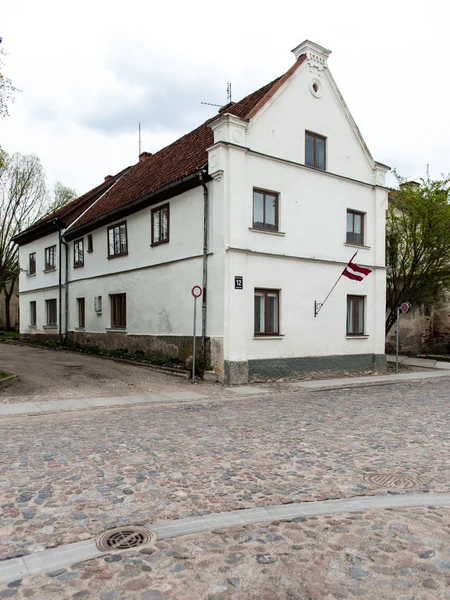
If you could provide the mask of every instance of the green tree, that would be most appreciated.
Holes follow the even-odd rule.
[[[9,106],[14,100],[14,95],[18,90],[12,83],[10,79],[3,75],[3,64],[4,66],[3,58],[6,54],[3,49],[0,49],[0,118],[8,116],[9,112]]]
[[[50,205],[48,212],[50,214],[61,208],[70,202],[78,196],[75,189],[68,187],[64,185],[59,181],[54,183],[53,192],[53,199]]]
[[[416,183],[407,181],[394,172],[399,187],[390,194],[389,204],[386,217],[387,304],[386,325],[386,334],[390,331],[396,320],[397,309],[402,302],[419,303],[434,305],[440,302],[450,288],[450,207],[449,200],[450,178],[446,176],[439,180],[432,180],[427,171],[427,176]]]
[[[9,306],[15,283],[19,275],[18,252],[18,246],[12,241],[13,237],[45,214],[48,206],[48,195],[44,170],[38,156],[16,154],[10,155],[4,154],[4,160],[0,168],[0,293],[4,293],[5,301],[5,325],[7,329],[11,329]]]

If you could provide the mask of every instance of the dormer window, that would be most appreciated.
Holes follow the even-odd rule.
[[[319,169],[326,170],[326,138],[320,135],[307,131],[305,134],[305,165]]]

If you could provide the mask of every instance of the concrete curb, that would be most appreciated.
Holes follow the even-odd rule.
[[[0,379],[0,389],[2,389],[6,388],[10,386],[17,381],[19,381],[19,375],[14,374],[10,374],[8,377]]]
[[[450,508],[450,493],[439,494],[403,494],[391,496],[370,496],[313,502],[295,503],[287,505],[279,505],[219,513],[153,524],[149,527],[157,536],[158,540],[198,533],[202,533],[224,528],[281,520],[289,520],[299,517],[310,517],[322,514],[332,514],[379,509],[418,507],[433,505]],[[84,561],[106,555],[97,549],[94,539],[50,549],[24,557],[0,561],[0,583],[6,583],[30,576],[48,572]]]

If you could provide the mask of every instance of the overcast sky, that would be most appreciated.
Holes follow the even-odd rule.
[[[398,169],[403,176],[414,179],[424,175],[428,163],[433,177],[450,171],[450,93],[448,27],[450,20],[450,0],[378,0],[375,4],[359,0],[279,0],[274,3],[251,0],[206,1],[98,0],[0,0],[0,33],[6,53],[4,72],[21,91],[7,118],[0,121],[0,143],[7,152],[36,153],[41,159],[50,181],[60,180],[81,194],[102,181],[103,177],[138,161],[138,122],[142,123],[142,149],[154,152],[209,118],[217,109],[199,104],[203,101],[225,104],[227,80],[232,82],[233,100],[237,100],[285,72],[295,60],[290,50],[307,38],[333,50],[328,65],[375,159]]]

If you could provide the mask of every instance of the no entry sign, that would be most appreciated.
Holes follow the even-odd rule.
[[[196,285],[192,288],[191,292],[194,297],[195,298],[199,298],[202,294],[202,289],[201,287]]]

